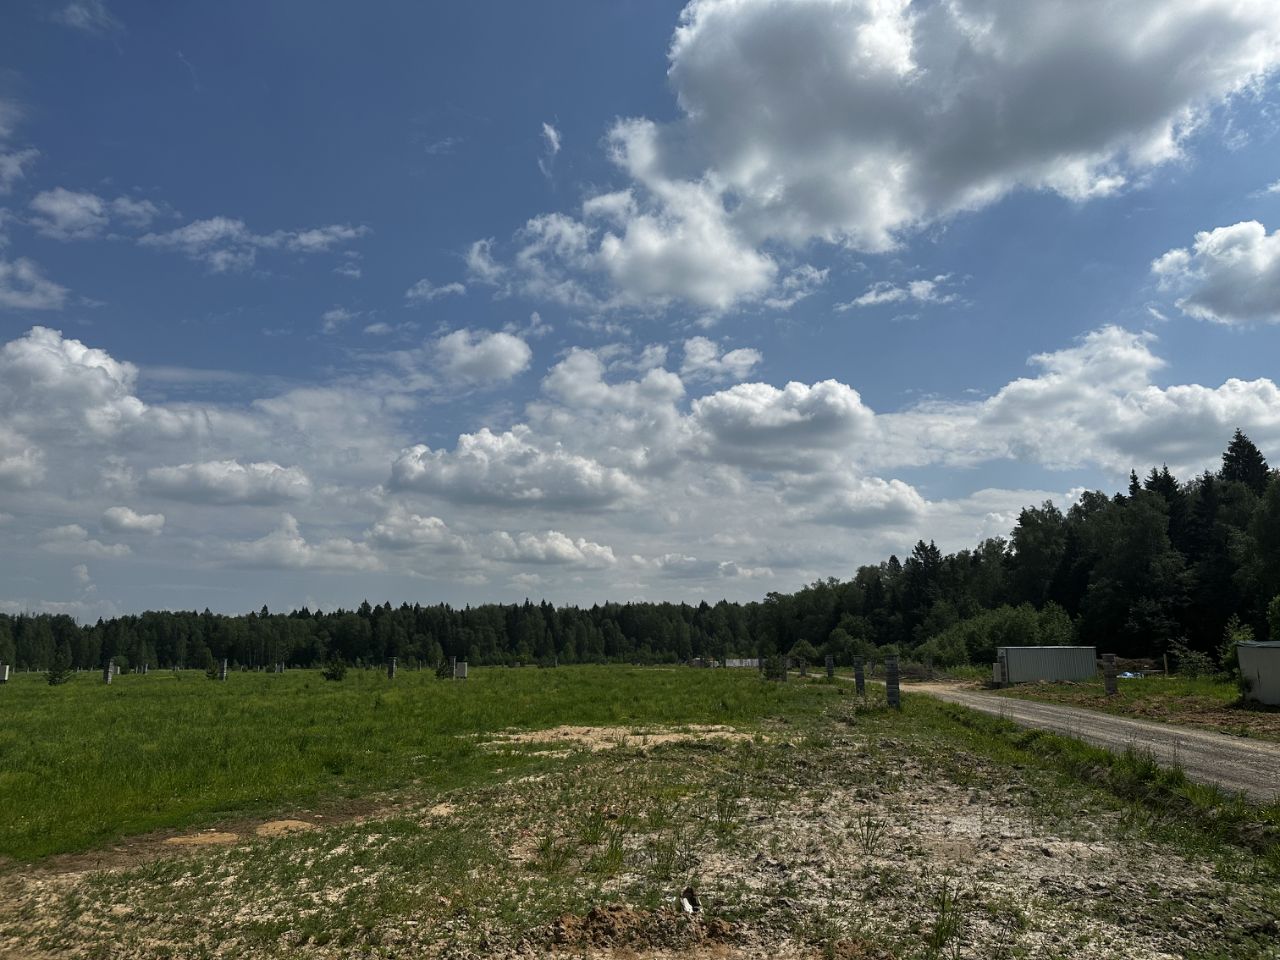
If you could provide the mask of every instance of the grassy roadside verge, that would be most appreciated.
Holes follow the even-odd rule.
[[[920,722],[993,761],[1018,767],[1031,766],[1072,781],[1091,784],[1168,832],[1168,839],[1213,853],[1227,843],[1260,857],[1260,864],[1280,875],[1280,803],[1260,804],[1225,792],[1214,785],[1191,782],[1178,767],[1162,766],[1149,756],[1131,749],[1119,754],[1062,735],[1024,727],[1005,719],[919,695],[911,698],[911,712]]]
[[[1280,710],[1243,702],[1234,684],[1211,678],[1148,677],[1118,681],[1118,694],[1108,697],[1100,680],[1083,683],[1059,684],[1024,684],[997,692],[1002,696],[1085,708],[1138,719],[1202,727],[1220,732],[1280,742]]]

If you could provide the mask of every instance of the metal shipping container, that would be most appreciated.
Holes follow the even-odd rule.
[[[1268,705],[1280,705],[1280,641],[1241,643],[1237,645],[1237,654],[1242,676],[1248,688],[1247,697]]]
[[[1091,646],[1031,646],[1027,647],[1000,647],[997,651],[998,660],[995,668],[1002,669],[1006,684],[1042,681],[1082,681],[1094,678],[1097,671],[1097,659],[1096,648]]]

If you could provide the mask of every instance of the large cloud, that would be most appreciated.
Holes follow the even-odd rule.
[[[667,166],[711,166],[742,205],[734,217],[751,235],[803,242],[815,236],[865,250],[891,249],[902,231],[956,211],[982,207],[1017,188],[1047,189],[1078,200],[1112,192],[1153,166],[1178,156],[1183,138],[1210,106],[1272,72],[1280,61],[1280,25],[1270,0],[1044,0],[1034,3],[968,0],[922,5],[903,0],[695,0],[686,9],[672,46],[670,77],[686,119],[662,132],[657,150]]]
[[[464,539],[452,533],[445,522],[436,516],[422,516],[397,503],[389,509],[384,517],[366,532],[366,538],[378,546],[393,550],[412,550],[425,548],[432,551],[453,554],[463,552],[467,545]]]
[[[393,487],[431,493],[461,502],[588,509],[607,506],[637,491],[636,485],[620,470],[607,467],[589,458],[570,453],[555,443],[542,448],[532,443],[532,434],[525,425],[497,435],[485,427],[476,433],[460,435],[454,452],[434,451],[422,444],[403,450],[392,467]]]
[[[1053,468],[1101,467],[1120,474],[1135,466],[1163,462],[1179,472],[1198,471],[1214,464],[1226,438],[1239,425],[1261,444],[1280,444],[1280,391],[1272,380],[1241,381],[1233,378],[1216,387],[1194,384],[1157,387],[1150,379],[1165,364],[1153,351],[1155,336],[1106,326],[1083,337],[1076,346],[1030,358],[1041,370],[1037,376],[1015,379],[986,400],[957,403],[931,403],[878,417],[879,438],[864,454],[870,467],[941,464],[969,465],[996,460],[1022,460]]]
[[[676,299],[716,311],[753,298],[784,306],[790,297],[775,248],[820,240],[863,251],[891,251],[911,232],[940,219],[985,207],[1018,189],[1050,191],[1076,202],[1111,194],[1182,155],[1187,137],[1215,106],[1269,77],[1280,63],[1280,23],[1271,0],[1044,0],[953,0],[928,4],[898,0],[695,0],[685,8],[671,46],[669,78],[683,115],[666,125],[635,118],[619,120],[606,138],[611,157],[630,182],[626,188],[588,197],[577,218],[555,213],[533,219],[515,236],[518,252],[510,269],[494,260],[492,240],[472,247],[473,277],[570,303],[662,306]]]
[[[421,443],[402,451],[392,467],[392,485],[399,489],[418,490],[461,502],[587,509],[606,506],[636,492],[636,486],[623,472],[570,452],[555,443],[543,449],[534,444],[528,426],[518,426],[499,435],[485,427],[473,434],[461,434],[454,452],[436,451]]]
[[[312,484],[306,474],[298,467],[285,467],[273,462],[254,462],[243,464],[235,460],[220,460],[159,467],[147,470],[145,486],[149,492],[172,499],[219,505],[236,504],[265,505],[305,499],[312,493]]]
[[[63,337],[59,331],[35,326],[23,337],[8,342],[0,350],[0,409],[13,421],[25,424],[27,430],[48,433],[63,429],[104,437],[113,435],[142,418],[147,406],[133,394],[138,372],[134,364],[119,361],[101,349],[88,347],[80,341]]]
[[[1184,293],[1177,303],[1180,309],[1194,317],[1223,324],[1280,323],[1280,232],[1267,233],[1263,225],[1255,220],[1197,233],[1192,247],[1172,249],[1153,262],[1152,269],[1163,287]]]
[[[617,562],[611,547],[580,538],[574,539],[558,531],[550,530],[543,534],[521,533],[514,537],[504,532],[495,535],[495,543],[490,549],[490,555],[495,558],[515,563],[524,563],[566,565],[593,568],[608,568]]]
[[[850,386],[831,380],[809,385],[793,382],[780,389],[764,383],[745,383],[693,401],[692,415],[700,429],[701,440],[709,457],[747,466],[786,469],[802,468],[829,453],[850,448],[857,436],[873,428],[874,415]]]

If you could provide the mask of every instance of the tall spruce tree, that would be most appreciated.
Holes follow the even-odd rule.
[[[1225,480],[1232,480],[1245,484],[1256,494],[1261,495],[1266,488],[1269,477],[1269,470],[1267,462],[1260,450],[1238,427],[1232,439],[1223,455],[1220,476]]]

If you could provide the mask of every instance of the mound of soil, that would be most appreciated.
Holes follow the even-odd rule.
[[[551,942],[561,946],[606,948],[623,947],[679,948],[701,943],[726,943],[735,939],[735,930],[732,924],[716,918],[691,917],[674,909],[640,910],[620,903],[593,907],[585,916],[566,914],[556,920],[551,929]]]

